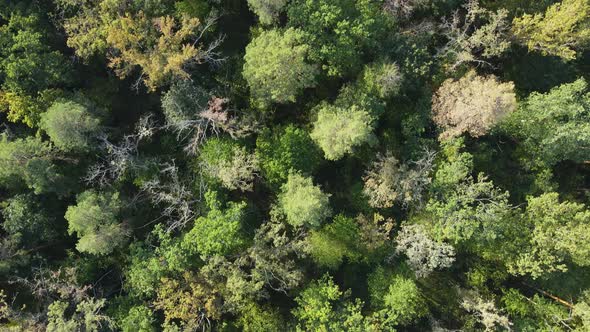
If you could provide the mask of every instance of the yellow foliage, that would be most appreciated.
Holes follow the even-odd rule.
[[[544,14],[537,14],[533,15],[527,14],[513,20],[513,33],[518,40],[527,45],[530,50],[537,50],[546,55],[552,55],[561,57],[567,60],[575,59],[576,55],[576,49],[588,46],[590,42],[590,1],[586,0],[565,0],[560,3],[555,4],[549,7]]]
[[[141,12],[135,17],[127,15],[116,20],[109,28],[107,36],[107,43],[114,49],[109,56],[110,66],[121,79],[127,77],[136,66],[141,67],[143,80],[150,91],[154,91],[172,77],[185,78],[189,76],[184,67],[191,62],[200,62],[200,49],[186,40],[194,36],[200,23],[197,18],[183,18],[178,29],[174,18],[168,16],[150,19]]]

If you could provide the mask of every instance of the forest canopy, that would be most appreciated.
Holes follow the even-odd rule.
[[[4,0],[0,6],[0,327],[0,331],[108,332],[197,331],[233,332],[332,331],[590,331],[590,0]]]

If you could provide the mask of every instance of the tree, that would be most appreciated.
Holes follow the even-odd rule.
[[[93,136],[97,135],[100,129],[100,120],[85,106],[74,101],[58,101],[49,108],[46,113],[41,115],[41,123],[40,127],[47,132],[53,143],[60,149],[67,152],[71,151],[82,152],[90,150]]]
[[[484,326],[486,332],[497,331],[498,326],[505,329],[510,330],[511,323],[507,317],[502,315],[500,311],[496,307],[493,301],[485,300],[481,295],[474,291],[464,291],[461,306],[467,311],[474,314],[479,323]]]
[[[125,242],[126,234],[127,233],[124,227],[120,222],[119,217],[122,206],[118,193],[100,193],[92,190],[88,190],[77,196],[77,204],[69,207],[66,212],[65,217],[69,224],[68,231],[70,235],[76,233],[79,238],[76,248],[81,252],[86,252],[95,255],[105,255],[110,253]]]
[[[502,125],[503,130],[518,139],[525,153],[533,157],[533,164],[551,166],[562,160],[571,160],[577,162],[582,162],[590,159],[586,147],[590,145],[590,126],[587,122],[590,118],[590,95],[586,81],[582,78],[570,83],[559,86],[544,94],[534,92],[522,103],[517,111],[510,115]]]
[[[244,216],[246,206],[245,202],[236,203],[232,202],[228,203],[227,208],[223,209],[216,193],[209,190],[205,195],[207,205],[209,210],[206,216],[202,216],[196,219],[194,227],[184,236],[182,243],[182,248],[190,253],[199,253],[204,257],[208,257],[216,255],[227,255],[235,252],[244,245],[245,239],[242,233],[242,220]]]
[[[497,123],[516,109],[516,97],[513,91],[514,83],[500,83],[493,75],[486,77],[478,76],[473,69],[459,80],[447,79],[441,86],[433,97],[432,102],[432,107],[434,115],[434,120],[443,130],[439,137],[441,140],[459,136],[464,133],[477,137],[484,135]]]
[[[248,0],[248,4],[250,8],[258,17],[261,24],[266,25],[270,25],[274,23],[278,20],[278,17],[283,10],[287,3],[287,0]]]
[[[321,162],[321,152],[311,139],[307,131],[291,124],[272,132],[268,129],[263,130],[258,137],[256,143],[256,154],[257,158],[260,162],[260,168],[265,179],[271,184],[275,186],[279,185],[286,181],[290,171],[297,171],[310,176],[317,168]]]
[[[370,1],[334,0],[324,0],[318,1],[298,0],[290,3],[288,10],[288,27],[300,28],[304,33],[305,40],[310,48],[310,60],[321,65],[328,76],[343,77],[357,72],[360,68],[362,56],[371,50],[378,47],[382,36],[391,26],[387,18],[378,6]]]
[[[167,278],[162,278],[157,293],[157,298],[153,303],[155,308],[164,311],[165,323],[170,323],[175,320],[180,320],[184,330],[190,330],[205,329],[209,328],[212,320],[220,319],[222,313],[221,300],[215,287],[205,279],[198,275],[187,271],[183,273],[181,278],[177,279]]]
[[[448,40],[446,44],[438,50],[437,56],[440,57],[447,62],[447,69],[452,71],[456,70],[459,66],[466,63],[489,64],[487,60],[501,55],[509,48],[510,44],[508,33],[509,32],[508,11],[502,8],[495,13],[479,6],[478,0],[469,0],[464,6],[466,12],[463,19],[461,18],[458,9],[454,14],[451,20],[445,19],[442,25],[443,34]]]
[[[528,245],[520,252],[516,261],[509,265],[511,272],[517,275],[530,275],[534,278],[556,271],[566,271],[568,261],[581,266],[590,266],[590,247],[589,243],[590,219],[590,213],[583,204],[568,202],[559,202],[559,193],[547,193],[537,197],[530,197],[523,217],[525,224],[529,227]]]
[[[3,19],[4,24],[0,24],[0,76],[2,76],[2,91],[0,91],[0,110],[8,112],[8,120],[14,122],[22,122],[31,127],[36,126],[40,115],[55,99],[59,88],[70,82],[70,68],[69,63],[63,55],[49,46],[49,36],[38,14],[34,13],[28,14],[16,11]]]
[[[200,166],[208,176],[220,182],[223,187],[232,190],[251,191],[253,187],[253,182],[257,174],[258,168],[258,162],[256,155],[248,153],[246,149],[235,142],[228,139],[213,138],[208,140],[200,150]]]
[[[5,205],[2,211],[2,215],[5,219],[1,227],[11,236],[17,237],[22,244],[28,247],[33,247],[41,242],[51,240],[57,236],[53,220],[46,210],[42,200],[31,194],[21,194],[13,197],[4,202]]]
[[[412,162],[414,167],[410,168],[408,164],[399,164],[398,160],[388,152],[385,156],[379,155],[377,159],[367,171],[363,179],[365,181],[363,192],[369,199],[369,203],[372,207],[379,208],[387,208],[392,207],[395,202],[400,202],[404,208],[413,203],[421,204],[422,199],[422,191],[429,185],[431,180],[429,174],[433,167],[434,153],[427,152],[425,156],[416,162]]]
[[[427,314],[427,308],[423,297],[415,282],[412,280],[397,275],[393,280],[383,297],[384,309],[383,307],[382,312],[387,317],[386,320],[391,322],[396,325],[407,325]]]
[[[420,290],[412,279],[407,278],[389,269],[379,266],[368,276],[368,289],[372,307],[374,308],[386,325],[407,325],[416,320],[424,316],[428,313],[426,302]]]
[[[590,3],[585,0],[564,0],[551,6],[544,13],[526,14],[513,20],[513,33],[517,40],[526,45],[529,50],[541,51],[544,55],[551,55],[558,56],[566,60],[572,60],[576,58],[577,50],[586,48],[590,42]]]
[[[316,264],[321,267],[327,267],[331,269],[337,269],[345,257],[352,262],[359,260],[361,254],[358,249],[361,245],[359,242],[359,227],[354,219],[346,217],[342,215],[339,215],[334,218],[333,222],[325,225],[320,230],[313,230],[309,236],[309,253]]]
[[[278,204],[280,209],[285,215],[288,223],[296,227],[306,226],[309,227],[317,227],[327,218],[332,214],[329,204],[329,194],[325,194],[318,186],[314,185],[311,178],[303,176],[297,173],[291,173],[288,177],[287,182],[281,187],[281,191],[278,196]]]
[[[450,267],[455,259],[455,251],[452,246],[442,242],[437,242],[430,238],[423,225],[404,225],[396,236],[396,253],[406,255],[408,264],[414,271],[417,277],[422,278],[427,276],[433,271],[437,269]]]
[[[271,332],[284,330],[284,323],[280,314],[276,308],[272,308],[261,306],[255,303],[251,303],[242,309],[241,313],[238,319],[238,323],[244,332]]]
[[[397,64],[386,61],[380,61],[368,65],[364,68],[359,84],[371,94],[382,99],[386,99],[398,94],[402,86],[403,76]]]
[[[68,192],[70,188],[67,187],[68,183],[59,172],[53,161],[57,157],[55,152],[48,143],[43,141],[37,137],[28,137],[9,140],[7,135],[3,134],[0,138],[0,183],[11,188],[17,187],[23,182],[37,194],[48,192],[52,192],[60,194]]]
[[[365,318],[361,313],[363,304],[360,300],[350,301],[348,292],[342,292],[334,282],[331,276],[327,274],[318,280],[311,282],[299,295],[295,300],[298,305],[292,312],[297,321],[297,331],[341,331],[345,330],[360,331],[371,331]]]
[[[373,129],[373,118],[369,112],[355,105],[348,108],[343,108],[327,104],[323,104],[318,107],[317,119],[314,123],[310,136],[320,147],[323,150],[325,158],[329,160],[337,160],[353,152],[353,149],[365,143],[371,142],[374,138],[372,131]]]
[[[137,65],[142,71],[140,77],[151,92],[167,83],[173,78],[187,79],[189,75],[186,71],[186,67],[195,64],[218,61],[213,51],[220,41],[215,42],[204,48],[198,45],[199,39],[197,30],[200,25],[199,19],[184,17],[178,27],[174,18],[168,16],[151,19],[142,12],[134,16],[128,15],[119,18],[109,24],[106,41],[114,50],[109,56],[109,65],[120,78],[127,78]]]
[[[77,304],[74,315],[68,319],[66,316],[66,311],[68,308],[68,303],[58,300],[49,305],[48,314],[47,313],[48,318],[47,331],[51,332],[72,331],[82,330],[90,332],[99,332],[102,326],[108,326],[112,324],[112,320],[107,316],[100,313],[100,311],[106,303],[105,299],[95,300],[97,299],[89,298],[91,299],[84,300]]]
[[[153,325],[155,321],[152,311],[148,307],[144,305],[138,305],[130,308],[127,316],[123,320],[121,324],[121,330],[124,332],[154,332],[156,331]]]
[[[273,102],[280,103],[294,102],[298,94],[305,88],[312,87],[316,84],[315,77],[318,71],[314,65],[307,62],[307,58],[310,47],[303,42],[303,35],[301,31],[292,28],[281,32],[275,29],[263,32],[246,47],[245,61],[242,74],[248,83],[252,95],[264,108]]]

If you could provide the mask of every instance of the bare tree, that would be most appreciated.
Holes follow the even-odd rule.
[[[195,195],[191,181],[182,181],[180,176],[178,167],[173,162],[161,164],[162,168],[158,177],[149,181],[144,182],[141,186],[142,191],[147,193],[153,203],[164,206],[160,215],[168,220],[167,232],[182,228],[197,217],[198,213],[195,207],[202,199],[203,194],[206,189],[204,182],[199,181],[198,193]]]
[[[136,126],[134,133],[125,135],[121,141],[117,144],[111,142],[106,134],[102,134],[98,137],[100,149],[104,154],[100,157],[100,161],[90,167],[84,179],[86,183],[90,184],[94,183],[103,186],[107,185],[120,178],[128,172],[138,170],[147,166],[138,159],[138,149],[140,142],[153,136],[155,132],[160,129],[156,125],[151,115],[149,115],[141,118]]]
[[[508,34],[510,26],[507,19],[508,11],[504,9],[493,12],[479,6],[478,0],[469,0],[464,6],[465,15],[461,15],[461,10],[456,10],[450,19],[445,18],[440,26],[442,32],[448,41],[443,47],[438,50],[437,56],[444,59],[448,62],[447,70],[452,71],[464,63],[473,63],[491,65],[486,59],[501,55],[510,45]]]
[[[378,208],[387,208],[392,206],[396,202],[402,203],[402,207],[407,208],[411,204],[415,203],[419,205],[422,203],[422,192],[431,180],[429,174],[432,170],[435,153],[427,150],[419,160],[401,164],[392,154],[388,153],[384,156],[380,155],[367,171],[363,179],[365,183],[363,192],[370,198],[369,203],[372,206]]]

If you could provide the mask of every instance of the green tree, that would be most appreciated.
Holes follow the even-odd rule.
[[[304,174],[311,175],[321,162],[321,152],[311,139],[308,132],[291,124],[274,131],[267,129],[263,130],[256,140],[256,154],[258,158],[263,175],[269,183],[276,186],[286,181],[290,171],[299,171]]]
[[[58,101],[49,108],[46,113],[41,115],[41,123],[40,127],[47,132],[52,142],[60,149],[67,152],[71,151],[82,152],[91,149],[92,139],[100,130],[100,120],[85,106],[79,103],[72,101]]]
[[[242,309],[237,322],[244,332],[270,332],[279,331],[284,329],[284,323],[279,313],[276,309],[261,306],[255,303],[251,303]]]
[[[309,252],[314,262],[321,267],[327,267],[331,269],[337,269],[342,262],[345,257],[353,262],[361,258],[361,254],[359,251],[359,227],[354,219],[346,217],[342,215],[339,215],[334,218],[333,222],[325,225],[320,230],[313,230],[309,236]]]
[[[363,303],[359,300],[349,301],[349,292],[342,292],[334,282],[331,276],[327,274],[320,279],[312,282],[299,294],[295,300],[298,305],[292,312],[297,321],[297,331],[371,331],[365,318],[361,313]]]
[[[288,29],[283,32],[276,30],[265,31],[251,41],[247,47],[244,59],[243,75],[249,86],[252,95],[264,108],[273,102],[278,103],[294,102],[297,96],[303,89],[315,86],[316,82],[315,78],[317,71],[315,66],[307,62],[307,57],[310,47],[304,43],[302,32],[296,29]]]
[[[533,50],[540,51],[544,54],[558,56],[566,60],[571,60],[576,58],[577,50],[586,48],[590,42],[590,3],[585,0],[564,0],[551,6],[544,13],[530,14],[526,14],[513,20],[513,34],[519,41],[527,46],[529,50]]]
[[[332,214],[329,204],[329,194],[323,193],[319,186],[314,185],[311,177],[305,177],[297,173],[291,173],[288,177],[287,182],[281,187],[281,191],[278,197],[278,203],[281,210],[285,215],[288,223],[296,227],[304,226],[311,227],[317,227],[327,218]]]
[[[287,3],[287,0],[248,0],[248,4],[250,8],[258,17],[261,24],[268,25],[275,23],[278,19],[278,17],[285,7]]]
[[[519,254],[516,260],[510,267],[512,273],[518,275],[530,275],[534,278],[556,271],[567,271],[567,263],[571,262],[580,266],[590,266],[590,211],[582,204],[570,202],[559,202],[559,193],[547,193],[537,197],[529,197],[527,207],[523,217],[525,223],[530,230],[528,234],[529,244]]]
[[[6,205],[2,211],[4,222],[1,227],[9,234],[18,238],[23,245],[33,247],[41,242],[49,240],[57,236],[53,219],[47,212],[43,203],[49,204],[49,202],[41,200],[37,197],[31,194],[22,194],[13,197],[2,203]]]
[[[53,192],[61,194],[68,192],[67,183],[52,161],[57,157],[55,152],[48,143],[43,141],[37,137],[30,136],[23,139],[21,138],[9,140],[7,135],[1,135],[0,140],[0,184],[12,188],[18,187],[23,182],[37,194],[49,192]]]
[[[310,47],[309,57],[313,62],[321,64],[324,71],[330,76],[342,77],[360,71],[362,56],[372,50],[378,48],[386,30],[392,27],[386,16],[376,3],[365,0],[358,1],[350,0],[322,0],[318,1],[298,0],[290,3],[288,10],[288,26],[301,29],[305,34],[305,41]]]
[[[99,193],[92,190],[88,190],[77,196],[77,204],[69,207],[66,212],[65,217],[69,224],[67,233],[72,234],[76,233],[79,239],[76,248],[81,252],[85,252],[96,255],[105,255],[110,253],[125,242],[126,234],[127,233],[119,218],[122,205],[118,193]]]
[[[420,290],[412,279],[405,278],[401,276],[395,276],[383,297],[384,308],[382,310],[386,317],[386,319],[396,325],[407,325],[427,314],[427,308],[426,303]]]
[[[518,110],[509,116],[503,124],[504,131],[518,138],[525,154],[533,157],[533,164],[551,166],[562,160],[571,160],[577,162],[582,162],[590,159],[590,155],[585,147],[590,145],[590,95],[586,81],[581,78],[572,83],[561,85],[544,94],[534,92],[521,104]]]
[[[69,74],[70,68],[69,63],[61,53],[50,48],[48,41],[49,37],[47,33],[48,27],[43,25],[40,16],[36,14],[26,14],[16,11],[0,25],[0,76],[3,82],[0,94],[0,110],[8,112],[8,120],[14,122],[22,122],[31,127],[35,126],[39,120],[39,116],[51,103],[55,99],[56,89],[68,83],[71,78]]]
[[[121,330],[124,332],[152,332],[156,331],[153,325],[155,323],[155,319],[151,310],[147,306],[143,305],[138,305],[140,306],[135,306],[130,309],[127,316],[123,320],[121,324]]]
[[[227,204],[227,208],[223,209],[216,193],[212,191],[208,191],[205,196],[207,205],[209,209],[207,215],[197,218],[194,226],[189,232],[185,234],[182,243],[182,248],[190,253],[198,253],[205,257],[209,257],[215,255],[227,255],[235,252],[245,244],[245,238],[242,232],[242,222],[245,213],[246,203],[244,202],[237,203],[231,202]]]
[[[372,132],[374,119],[368,111],[355,105],[348,108],[344,108],[322,103],[318,108],[317,120],[315,122],[310,136],[320,147],[323,150],[325,158],[329,160],[337,160],[353,152],[353,149],[365,143],[371,142],[375,139]]]

